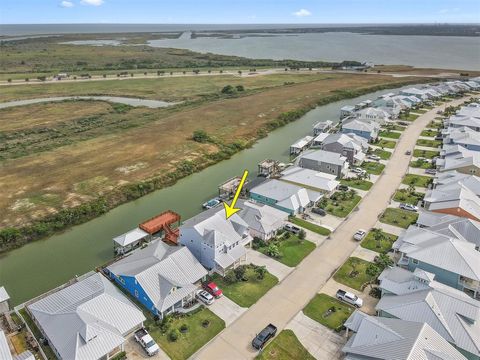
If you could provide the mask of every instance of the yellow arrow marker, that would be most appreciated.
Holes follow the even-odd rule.
[[[245,170],[243,174],[242,178],[238,186],[234,197],[232,201],[231,205],[230,205],[225,202],[222,204],[224,204],[225,212],[226,220],[240,210],[239,208],[235,208],[235,205],[237,201],[240,194],[242,188],[248,175],[248,170]]]

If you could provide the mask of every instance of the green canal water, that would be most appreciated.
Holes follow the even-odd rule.
[[[0,256],[0,285],[5,286],[11,297],[12,304],[16,305],[40,294],[65,282],[76,275],[80,275],[110,260],[113,255],[113,245],[112,238],[133,228],[139,223],[167,209],[171,209],[181,214],[183,220],[201,212],[201,204],[217,194],[218,185],[230,177],[241,175],[244,169],[248,169],[253,177],[256,173],[258,162],[266,158],[271,158],[286,162],[289,160],[289,145],[312,131],[312,127],[316,122],[329,119],[338,121],[340,107],[357,103],[362,100],[374,98],[378,95],[387,92],[386,90],[351,99],[337,102],[316,108],[297,121],[274,131],[251,148],[240,153],[229,159],[183,179],[170,188],[162,189],[137,200],[118,207],[100,217],[55,236],[34,242]]]

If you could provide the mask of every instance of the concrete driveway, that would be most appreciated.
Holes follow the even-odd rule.
[[[305,315],[301,311],[287,324],[286,328],[292,330],[302,344],[314,358],[321,360],[334,360],[343,358],[343,354],[341,350],[347,340],[346,338],[336,333]]]
[[[359,211],[353,212],[331,236],[331,241],[326,241],[308,256],[281,282],[269,291],[240,318],[222,332],[213,340],[196,354],[197,359],[250,359],[256,356],[256,352],[251,348],[250,343],[256,332],[268,323],[274,323],[280,332],[324,285],[338,267],[345,262],[358,245],[351,237],[358,228],[370,228],[374,226],[383,210],[389,205],[390,199],[399,186],[408,168],[411,156],[404,155],[406,151],[414,148],[416,140],[424,128],[435,116],[438,108],[434,108],[421,116],[406,129],[398,144],[384,173],[375,184],[359,205]],[[447,103],[454,106],[466,101],[466,97]]]
[[[248,308],[241,307],[237,304],[225,296],[223,296],[220,298],[215,300],[214,303],[209,306],[208,305],[208,309],[225,321],[227,327],[232,323],[244,313]]]
[[[161,360],[168,360],[170,359],[167,354],[165,354],[161,348],[158,354],[152,357],[149,357],[140,345],[137,343],[133,336],[128,337],[125,343],[125,347],[124,349],[127,355],[127,359],[132,360],[146,359]]]
[[[399,236],[403,234],[405,231],[405,229],[392,225],[383,223],[379,221],[377,221],[374,227],[382,230],[385,232],[395,235]]]
[[[289,274],[295,269],[287,266],[272,258],[252,249],[247,249],[247,257],[248,261],[256,265],[262,266],[266,266],[266,269],[273,275],[277,277],[280,282]]]

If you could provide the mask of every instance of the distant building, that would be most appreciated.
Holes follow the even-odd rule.
[[[352,133],[356,135],[364,138],[368,141],[374,141],[378,138],[378,134],[380,129],[380,125],[376,122],[372,120],[347,119],[343,124],[342,122],[342,126],[341,133],[348,134]]]
[[[354,106],[346,105],[347,106],[343,106],[340,110],[340,119],[343,119],[353,115],[355,111],[355,107]]]
[[[340,133],[336,133],[334,134],[329,134],[321,143],[319,147],[323,150],[337,153],[345,156],[350,164],[360,165],[364,160],[369,147],[367,140],[364,138],[356,135],[352,133],[348,134]]]
[[[348,171],[348,161],[346,157],[340,154],[328,151],[320,150],[311,150],[304,153],[297,159],[296,164],[297,166],[334,175],[339,178],[340,178],[346,175]]]
[[[316,136],[320,134],[321,133],[325,133],[329,131],[332,127],[333,123],[331,120],[324,120],[326,121],[322,121],[315,124],[313,128],[313,135]]]
[[[335,177],[337,176],[321,172],[296,166],[293,166],[286,169],[281,173],[282,175],[279,180],[313,190],[328,195],[332,194],[336,189],[340,183]]]
[[[313,137],[311,136],[305,136],[290,146],[290,154],[293,155],[297,155],[306,150],[311,146],[313,141]]]

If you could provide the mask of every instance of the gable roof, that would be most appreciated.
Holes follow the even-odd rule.
[[[375,317],[367,315],[359,315],[360,311],[356,310],[345,323],[345,326],[355,332],[342,349],[347,355],[346,359],[362,359],[414,360],[458,360],[466,358],[437,333],[427,324],[390,318]]]
[[[302,168],[297,166],[292,166],[281,172],[282,176],[280,180],[285,182],[297,184],[303,186],[307,189],[311,189],[315,191],[322,190],[320,191],[330,192],[334,190],[341,183],[335,180],[337,176],[330,174],[320,172],[306,168]]]
[[[431,211],[438,211],[448,209],[460,208],[469,214],[475,219],[480,220],[480,198],[467,187],[461,183],[458,183],[443,187],[438,187],[432,190],[427,190],[424,200],[427,209]]]
[[[114,238],[113,237],[114,242],[115,242],[121,246],[126,246],[144,238],[149,235],[148,233],[144,231],[139,228],[135,228],[135,229],[129,231],[125,233]]]
[[[238,213],[241,218],[248,224],[249,228],[264,234],[268,234],[279,229],[288,217],[288,213],[266,205],[254,203],[249,201],[240,200],[237,202],[237,206],[241,209]]]
[[[118,276],[123,275],[134,276],[143,289],[147,294],[158,310],[163,311],[167,309],[182,299],[196,289],[195,283],[208,273],[193,255],[187,247],[179,246],[171,246],[159,240],[155,240],[149,244],[146,248],[141,249],[111,265],[108,268],[112,273]],[[149,261],[151,257],[157,258],[155,262],[147,267],[139,266],[139,261],[143,266],[142,255]]]
[[[363,138],[353,133],[347,134],[338,132],[340,133],[329,134],[323,141],[323,145],[331,144],[333,143],[337,143],[341,144],[344,148],[352,149],[358,151],[366,150],[369,146],[367,141]]]
[[[306,159],[340,166],[344,166],[347,160],[348,159],[340,154],[328,151],[322,150],[310,150],[303,153],[298,159],[297,163],[301,163],[301,159]]]
[[[478,356],[480,356],[480,302],[471,298],[463,292],[432,280],[429,287],[425,289],[412,290],[408,293],[400,295],[384,295],[376,306],[376,310],[382,310],[395,317],[404,320],[419,322],[424,322],[431,326],[436,332],[449,342],[454,344],[458,347]]]
[[[1,286],[0,289],[0,302],[2,302],[6,301],[10,299],[10,297],[5,288],[6,287]]]
[[[123,335],[129,332],[143,322],[145,318],[142,312],[102,275],[97,272],[84,279],[51,294],[29,305],[28,308],[47,336],[49,340],[63,359],[82,360],[97,359],[107,354],[125,341]]]
[[[345,131],[358,131],[367,132],[371,133],[376,131],[380,128],[379,127],[377,123],[373,121],[353,119],[342,123],[342,132]]]

